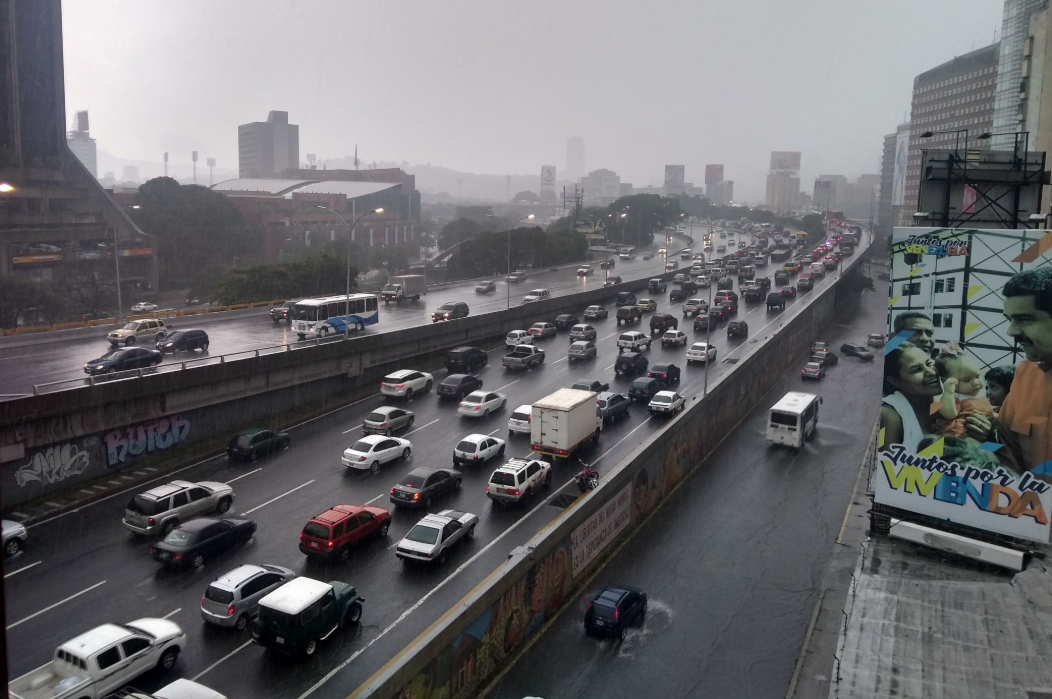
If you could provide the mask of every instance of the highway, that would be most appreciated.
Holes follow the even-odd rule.
[[[100,623],[126,621],[145,616],[167,616],[187,630],[188,645],[175,674],[196,679],[232,697],[300,697],[331,670],[340,672],[313,696],[343,696],[375,671],[493,570],[512,548],[528,540],[558,513],[551,505],[562,487],[571,481],[574,468],[559,467],[548,498],[530,508],[492,509],[484,491],[491,468],[465,469],[464,487],[452,497],[435,504],[433,510],[451,507],[477,513],[481,519],[475,539],[456,552],[443,570],[402,566],[390,549],[423,514],[396,512],[388,539],[363,545],[346,565],[309,564],[298,550],[298,533],[309,517],[337,503],[387,503],[390,486],[412,466],[451,466],[451,448],[468,432],[490,433],[505,439],[509,410],[478,424],[456,416],[454,404],[439,404],[434,394],[413,398],[408,407],[416,413],[411,464],[390,464],[376,476],[349,474],[339,465],[340,454],[359,436],[362,417],[385,400],[377,395],[290,429],[292,449],[251,466],[213,458],[166,477],[231,482],[237,497],[232,513],[255,519],[259,528],[253,542],[207,562],[203,569],[176,573],[161,571],[149,556],[150,541],[126,532],[120,522],[130,491],[30,527],[28,551],[6,562],[7,636],[12,677],[46,663],[57,644]],[[227,570],[247,562],[278,564],[318,579],[339,579],[356,584],[366,601],[362,627],[334,635],[311,661],[296,663],[271,660],[243,634],[203,626],[197,606],[208,582]],[[624,392],[631,380],[614,376],[616,321],[597,321],[600,353],[596,361],[571,367],[566,360],[566,334],[541,344],[548,353],[545,365],[526,374],[510,374],[499,366],[503,347],[490,348],[490,365],[480,372],[486,387],[507,394],[509,409],[530,402],[583,378],[599,378]],[[750,339],[727,342],[723,326],[711,336],[721,362],[712,364],[710,380],[734,368],[725,361],[754,338],[762,342],[768,327],[785,322],[811,297],[805,293],[781,311],[768,312],[763,304],[742,303],[739,316],[750,323]],[[601,473],[662,426],[638,406],[629,418],[608,427],[592,456]],[[705,368],[697,365],[685,368],[679,391],[693,397],[701,393]],[[648,353],[651,361],[682,361],[684,349],[664,350],[657,343]],[[525,438],[511,440],[508,457],[529,451]],[[166,678],[146,676],[139,684],[153,690]],[[682,315],[662,294],[657,308]],[[706,334],[686,330],[697,341]]]
[[[831,555],[879,406],[882,363],[878,352],[877,361],[866,363],[843,355],[819,385],[802,384],[798,368],[789,371],[736,432],[708,460],[707,466],[691,479],[626,544],[496,686],[491,699],[520,699],[525,696],[565,699],[664,697],[784,697],[810,621],[824,567]],[[584,637],[582,622],[588,602],[606,584],[636,585],[649,594],[649,610],[644,624],[630,630],[624,643]],[[763,438],[769,407],[789,390],[806,390],[823,395],[817,435],[799,454],[767,448]],[[836,351],[843,342],[864,342],[865,336],[886,327],[887,282],[877,282],[876,293],[866,292],[855,310],[840,316],[849,324],[837,324],[822,338]]]

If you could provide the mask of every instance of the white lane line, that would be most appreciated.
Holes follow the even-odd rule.
[[[315,482],[315,478],[311,480],[261,504],[241,514],[242,517],[246,516],[290,494]]]
[[[404,437],[413,434],[439,421],[441,419],[436,419],[424,425],[409,432],[405,433]]]
[[[559,363],[568,359],[568,356],[552,362],[552,364]]]
[[[5,627],[9,630],[44,613],[53,609],[63,604],[103,585],[108,581],[104,580],[47,607],[37,612]]]
[[[37,561],[15,570],[5,574],[3,576],[5,579],[12,576],[29,569],[38,565],[43,561]]]
[[[177,608],[177,609],[162,617],[162,619],[168,619],[183,610],[181,609],[183,608]]]
[[[342,434],[346,434],[362,427],[362,423],[342,432]]]
[[[614,366],[614,364],[612,364],[604,368],[604,372],[606,370],[608,370]],[[616,362],[615,363],[616,365]]]
[[[494,430],[487,434],[487,436],[491,436],[497,432],[502,430],[504,428],[498,428]]]
[[[559,488],[553,492],[543,501],[529,511],[488,544],[466,561],[403,613],[376,636],[344,661],[335,667],[297,698],[304,699],[312,694],[330,679],[352,662],[360,655],[392,630],[412,613],[421,606],[434,594],[452,580],[465,569],[529,518],[529,514],[546,506],[563,488]]]
[[[635,432],[648,423],[653,417],[653,415],[649,416],[635,428],[626,435],[614,445],[589,464],[586,465],[593,466],[627,439]]]
[[[253,643],[253,641],[249,640],[229,653],[225,656],[206,668],[191,679],[192,681],[196,681],[223,662]]]
[[[615,332],[601,339],[601,340],[605,340],[618,334],[618,332]]]
[[[504,389],[521,381],[521,378],[510,383],[496,389],[494,390],[499,391],[500,391]]]
[[[263,469],[260,467],[248,472],[227,481],[228,486],[231,483],[260,471]]]
[[[368,501],[366,504],[369,505],[383,497],[384,497],[385,493],[381,493],[381,494]]]

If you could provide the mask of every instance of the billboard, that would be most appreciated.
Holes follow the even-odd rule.
[[[801,164],[801,152],[772,151],[770,161],[770,171],[799,171]]]
[[[895,228],[893,233],[890,301],[884,365],[878,460],[874,481],[875,502],[996,533],[1043,542],[1049,541],[1049,512],[1052,505],[1052,377],[1041,368],[1052,363],[1052,312],[1052,232],[1045,230],[992,230],[957,228]]]
[[[665,187],[683,187],[685,180],[685,166],[681,165],[665,165],[664,182]]]
[[[705,184],[707,185],[716,184],[723,181],[724,177],[724,164],[707,164],[705,168]]]
[[[556,166],[552,165],[543,165],[541,171],[541,178],[540,191],[554,191],[556,183]]]
[[[905,125],[897,130],[892,190],[891,206],[902,206],[904,198],[904,185],[907,163],[909,139],[909,126]]]

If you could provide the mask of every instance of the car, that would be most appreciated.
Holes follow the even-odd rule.
[[[650,260],[654,257],[653,253],[645,253],[643,257],[643,260]]]
[[[590,275],[592,271],[592,265],[586,264],[580,266],[577,271],[577,276],[586,276]]]
[[[453,449],[453,463],[455,468],[465,464],[479,464],[484,463],[492,458],[503,458],[506,448],[506,442],[498,438],[481,434],[468,434]],[[517,413],[521,407],[516,409]]]
[[[783,270],[780,270],[775,273],[774,278],[775,285],[781,286],[788,284],[789,280],[789,273]]]
[[[596,380],[586,380],[588,379],[576,382],[569,387],[572,389],[586,391],[598,394],[609,390],[609,384]]]
[[[175,480],[133,496],[127,505],[122,522],[125,528],[137,534],[150,536],[158,534],[166,535],[179,525],[195,518],[215,513],[221,515],[229,510],[234,500],[233,488],[226,483],[207,481],[194,482]]]
[[[337,581],[326,583],[304,577],[299,577],[282,585],[259,601],[259,612],[251,627],[252,641],[267,649],[289,655],[313,656],[317,652],[319,641],[329,638],[340,626],[352,626],[360,621],[363,601],[353,586]]]
[[[650,349],[652,342],[652,338],[638,331],[627,331],[619,335],[616,342],[619,353],[626,350],[639,351],[645,346],[646,349]]]
[[[718,325],[718,320],[713,318],[708,311],[695,317],[693,324],[693,329],[695,332],[702,331],[709,331]]]
[[[145,313],[157,311],[159,307],[157,304],[150,302],[139,302],[131,305],[130,311],[134,313]]]
[[[820,362],[808,362],[802,370],[802,379],[820,379],[824,377],[825,373],[825,368]]]
[[[610,275],[605,279],[603,284],[604,288],[609,287],[615,286],[621,284],[623,281],[621,277],[617,275]]]
[[[460,542],[474,537],[474,530],[479,521],[478,517],[471,513],[445,509],[437,514],[428,515],[419,521],[396,546],[396,556],[404,562],[417,561],[444,565],[448,558],[450,549]]]
[[[352,547],[367,539],[386,537],[390,526],[391,516],[389,511],[381,507],[369,505],[362,506],[346,504],[336,505],[313,517],[305,524],[299,536],[299,551],[311,558],[328,559],[335,559],[342,562],[349,559]]]
[[[200,518],[181,524],[165,536],[162,540],[151,547],[151,554],[154,560],[172,568],[186,567],[199,568],[203,565],[206,559],[232,546],[248,543],[256,531],[256,523],[246,519],[224,519]]]
[[[663,255],[667,253],[667,249],[663,247],[657,249],[657,253],[661,255]]]
[[[798,284],[797,284],[799,291],[812,290],[814,287],[814,277],[810,275],[806,275],[798,278]]]
[[[656,311],[657,305],[655,300],[647,298],[643,298],[638,300],[636,304],[637,308],[642,312]]]
[[[867,341],[867,345],[873,347],[883,347],[885,343],[885,336],[881,333],[873,333],[868,336]]]
[[[551,465],[542,460],[530,458],[512,458],[494,471],[491,475],[486,488],[487,496],[497,505],[507,503],[518,503],[531,498],[542,488],[550,487],[552,476]]]
[[[616,318],[617,324],[636,322],[641,322],[642,318],[642,312],[636,304],[631,306],[622,306],[617,309]]]
[[[289,300],[291,301],[286,301],[269,310],[269,315],[273,323],[276,324],[283,320],[285,320],[291,323],[291,316],[292,310],[295,305],[296,301]]]
[[[368,470],[375,474],[379,472],[381,465],[401,459],[406,460],[411,459],[412,444],[408,439],[378,435],[366,435],[361,438],[343,452],[341,462],[347,468],[357,470]]]
[[[451,350],[448,352],[445,365],[448,372],[453,373],[467,373],[488,365],[488,356],[485,352],[478,348],[470,346],[462,346]]]
[[[860,344],[846,343],[841,345],[840,351],[847,356],[852,356],[865,361],[873,361],[875,358],[872,352],[869,351],[866,346]]]
[[[623,292],[618,292],[615,298],[615,305],[619,307],[628,306],[636,306],[637,302],[637,297],[633,292],[627,291],[621,291]]]
[[[648,410],[653,416],[662,415],[671,416],[685,409],[686,398],[683,396],[673,391],[663,390],[655,394],[648,405]]]
[[[703,342],[697,342],[692,344],[686,353],[686,360],[688,364],[698,361],[706,363],[711,360],[715,360],[717,355],[717,347]]]
[[[666,387],[679,382],[681,377],[681,369],[674,364],[670,363],[657,363],[650,366],[646,376],[659,380]]]
[[[690,317],[692,318],[697,316],[698,314],[708,310],[708,303],[706,300],[697,298],[690,298],[683,304],[682,309],[684,318]]]
[[[483,383],[481,379],[473,375],[467,374],[450,374],[447,378],[442,381],[436,389],[436,393],[440,399],[455,398],[458,402],[464,396],[472,392],[482,388]]]
[[[711,287],[712,278],[704,271],[695,276],[694,280],[699,288],[707,288]]]
[[[528,404],[526,405],[521,405],[515,409],[509,419],[508,423],[509,437],[513,437],[515,433],[531,434],[532,405]]]
[[[716,324],[728,318],[728,311],[721,305],[711,306],[709,310],[708,315],[711,324]]]
[[[651,334],[655,335],[663,333],[667,330],[678,328],[678,320],[674,315],[666,313],[658,313],[650,318],[649,325]]]
[[[398,481],[390,490],[390,502],[396,506],[405,507],[422,507],[429,509],[435,499],[460,489],[462,481],[462,474],[452,469],[447,469],[424,467],[419,467],[412,470]]]
[[[623,640],[627,637],[627,628],[638,621],[645,618],[648,602],[646,593],[637,588],[621,585],[611,585],[606,587],[593,597],[585,612],[584,627],[586,635],[610,636]]]
[[[594,341],[586,340],[572,342],[568,351],[568,361],[595,359],[597,356],[597,349]]]
[[[577,324],[570,328],[569,339],[571,343],[579,341],[595,341],[597,338],[597,331],[593,326],[586,324]]]
[[[415,417],[413,412],[396,406],[379,406],[363,418],[363,434],[380,434],[390,437],[393,432],[411,428],[414,423]]]
[[[600,269],[611,269],[616,266],[616,262],[615,258],[611,257],[600,262]]]
[[[722,311],[725,318],[728,318],[737,315],[738,309],[738,305],[736,300],[726,299],[715,306]]]
[[[811,355],[810,361],[819,363],[824,367],[834,366],[838,364],[839,358],[835,353],[827,350],[820,352],[816,352]]]
[[[523,297],[522,302],[523,304],[545,300],[549,299],[551,297],[548,289],[534,289],[529,292]]]
[[[632,381],[629,388],[628,395],[630,401],[638,401],[644,403],[649,403],[653,396],[657,394],[662,388],[661,382],[653,378],[646,376],[641,376]]]
[[[597,394],[597,402],[605,422],[612,422],[620,417],[628,417],[631,402],[629,398],[623,394],[606,391]]]
[[[227,572],[210,583],[201,599],[200,607],[202,619],[207,623],[217,626],[244,630],[257,614],[259,600],[280,586],[296,577],[293,571],[284,567],[266,564],[262,565],[244,564]]]
[[[672,283],[676,285],[680,284],[688,279],[688,275],[680,273],[673,276]]]
[[[201,329],[174,330],[156,343],[156,349],[162,353],[170,352],[174,354],[180,351],[194,351],[198,349],[207,352],[209,345],[209,338],[206,332]]]
[[[769,277],[763,276],[765,277],[758,277],[753,280],[753,284],[759,286],[766,291],[769,291],[771,287],[771,281]]]
[[[556,316],[553,322],[554,325],[557,330],[568,330],[580,322],[578,316],[571,314],[561,314]]]
[[[517,283],[523,281],[527,278],[526,272],[522,271],[514,271],[507,276],[506,281],[513,283]]]
[[[409,400],[417,393],[426,393],[431,391],[433,384],[433,376],[429,373],[413,370],[398,370],[384,377],[381,382],[381,394],[392,397],[401,397]]]
[[[767,310],[770,311],[773,307],[782,310],[785,308],[786,296],[780,292],[773,292],[767,295],[766,304]]]
[[[490,280],[485,280],[477,283],[475,287],[475,293],[482,294],[491,293],[496,291],[496,285],[494,281]]]
[[[651,293],[665,293],[667,289],[667,283],[665,280],[658,278],[653,278],[648,281],[647,291]]]
[[[469,314],[469,306],[464,302],[447,302],[438,307],[431,315],[432,322],[446,321],[459,318],[467,317]]]
[[[760,301],[764,299],[766,295],[765,289],[761,286],[757,284],[742,285],[740,289],[746,302]]]
[[[672,271],[678,269],[678,262],[673,260],[674,261],[668,261],[665,265],[665,271]]]
[[[798,294],[797,288],[793,286],[787,286],[781,289],[780,288],[780,293],[787,298],[791,299],[795,299]]]
[[[636,352],[629,351],[619,355],[616,360],[614,366],[615,375],[626,374],[641,374],[646,372],[649,364],[647,358]]]
[[[13,556],[20,552],[25,550],[27,539],[27,530],[23,524],[10,520],[1,520],[0,525],[2,528],[2,536],[3,554],[5,558]]]
[[[546,322],[539,322],[533,324],[528,330],[529,333],[536,338],[544,339],[547,338],[554,338],[557,334],[557,330],[554,324]]]
[[[530,345],[534,344],[534,336],[527,330],[513,330],[506,334],[505,343],[506,348],[512,348],[521,344],[525,344]]]
[[[674,303],[678,301],[688,299],[692,293],[696,293],[688,290],[681,285],[681,286],[672,290],[669,296],[670,303]]]
[[[748,337],[748,325],[745,321],[735,320],[729,323],[727,327],[727,335],[728,339],[732,337]]]
[[[586,308],[583,313],[583,318],[589,320],[604,319],[608,317],[608,311],[605,306],[599,305],[591,305]]]
[[[258,428],[247,428],[231,438],[227,448],[227,456],[232,460],[242,460],[255,461],[261,456],[274,452],[289,448],[292,439],[288,433],[280,432]]]
[[[662,335],[661,340],[662,347],[674,347],[685,346],[689,341],[688,336],[686,333],[677,329],[669,329]]]
[[[504,395],[496,392],[474,391],[463,398],[458,405],[457,412],[461,417],[485,418],[495,411],[503,410],[506,406],[507,400]]]
[[[826,351],[829,349],[827,343],[822,341],[814,341],[810,348],[810,353],[813,354]]]
[[[153,367],[163,362],[163,356],[160,351],[137,347],[125,347],[110,350],[100,357],[85,363],[84,370],[86,374],[93,376]]]

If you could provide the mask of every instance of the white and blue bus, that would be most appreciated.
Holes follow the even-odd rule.
[[[291,311],[292,328],[301,340],[312,337],[344,333],[346,328],[361,330],[368,325],[375,325],[378,321],[378,297],[372,294],[351,294],[349,298],[345,295],[307,299],[296,302]]]

